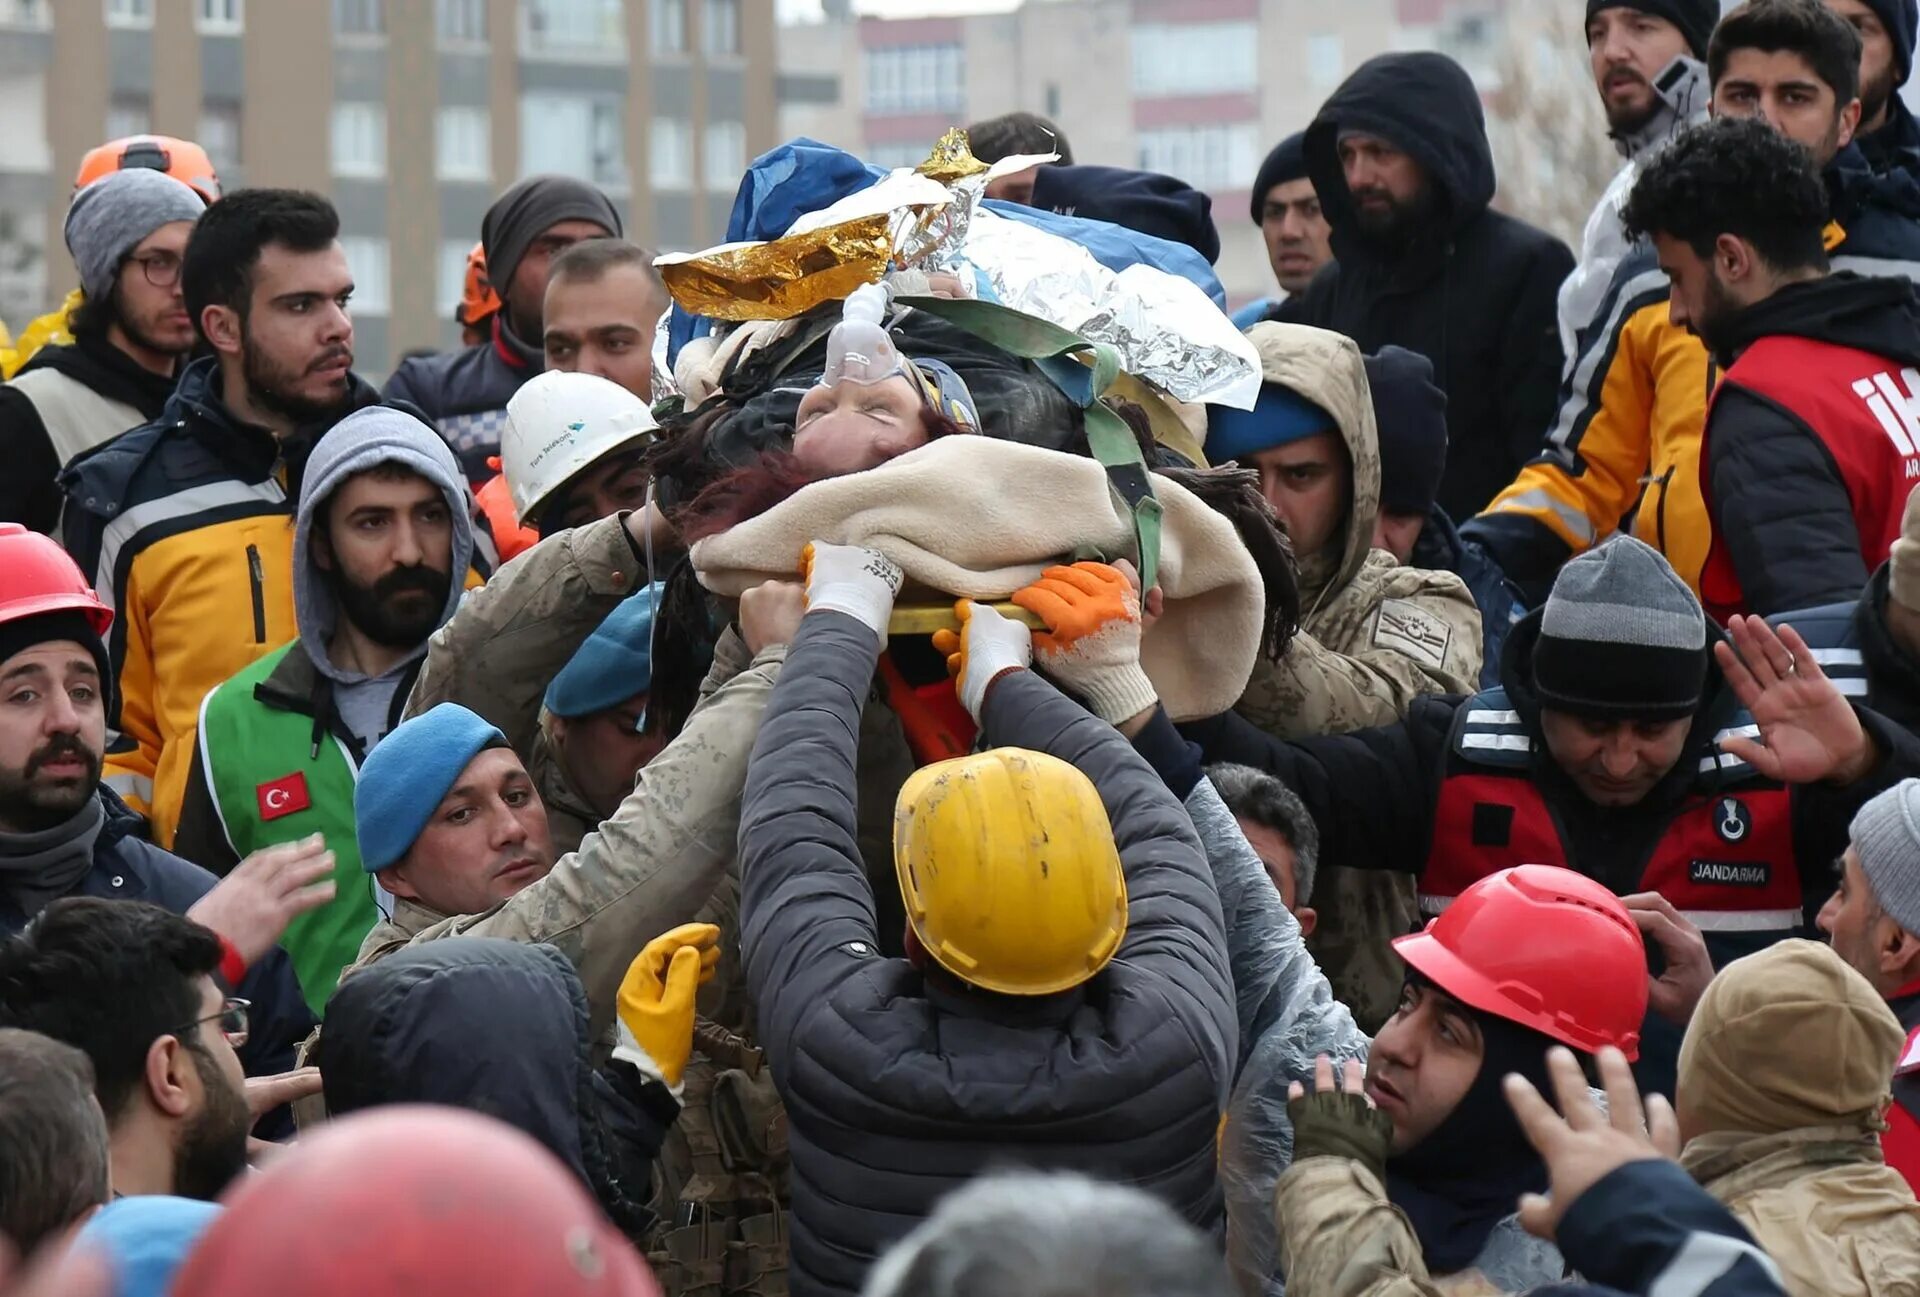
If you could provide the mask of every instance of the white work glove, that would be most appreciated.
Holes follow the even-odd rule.
[[[802,554],[808,612],[826,608],[851,616],[874,631],[883,649],[886,645],[892,609],[903,580],[902,568],[883,555],[865,547],[832,544],[817,540],[806,545]]]
[[[1044,620],[1049,631],[1033,636],[1034,657],[1047,674],[1086,700],[1090,709],[1103,720],[1118,726],[1155,706],[1158,694],[1139,663],[1142,628],[1140,600],[1127,576],[1114,567],[1096,561],[1047,568],[1039,581],[1012,594],[1012,602]]]
[[[1892,544],[1889,577],[1890,598],[1907,609],[1920,613],[1920,485],[1908,497],[1903,518],[1902,535]]]
[[[1028,668],[1032,658],[1032,634],[1024,624],[1004,616],[991,606],[961,599],[955,606],[961,629],[936,631],[932,639],[935,650],[947,655],[948,672],[955,678],[959,699],[978,725],[981,721],[986,692],[992,681],[1007,670]]]

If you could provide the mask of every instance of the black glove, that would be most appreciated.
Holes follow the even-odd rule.
[[[1311,1091],[1288,1102],[1288,1114],[1294,1130],[1293,1160],[1318,1156],[1334,1156],[1356,1161],[1382,1180],[1393,1133],[1392,1121],[1361,1094],[1347,1092],[1336,1086],[1325,1090]]]

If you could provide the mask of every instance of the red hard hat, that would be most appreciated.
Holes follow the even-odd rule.
[[[1528,864],[1491,874],[1468,887],[1422,931],[1395,939],[1392,945],[1405,962],[1450,996],[1471,1007],[1540,1032],[1588,1054],[1610,1043],[1635,1060],[1649,993],[1645,944],[1629,912],[1617,896],[1596,881],[1562,867]]]
[[[586,1190],[559,1161],[527,1135],[474,1112],[420,1105],[395,1105],[344,1117],[302,1140],[260,1173],[243,1180],[177,1275],[170,1291],[204,1297],[472,1297],[473,1293],[536,1294],[540,1297],[659,1297],[661,1290],[642,1258],[605,1218]]]
[[[0,522],[0,624],[53,612],[82,611],[96,634],[104,638],[113,618],[112,609],[97,597],[81,570],[63,548],[52,539],[16,523]]]

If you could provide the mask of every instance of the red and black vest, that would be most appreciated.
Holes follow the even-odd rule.
[[[1734,933],[1762,940],[1787,936],[1803,923],[1801,883],[1794,854],[1789,791],[1733,758],[1718,753],[1701,758],[1695,789],[1679,804],[1640,872],[1636,890],[1658,892],[1707,934]],[[1530,775],[1533,740],[1502,688],[1477,694],[1458,710],[1450,738],[1448,768],[1439,788],[1429,855],[1419,878],[1419,900],[1424,914],[1436,915],[1469,885],[1492,872],[1527,862],[1579,869],[1554,812]],[[1744,714],[1715,738],[1758,734]]]
[[[1714,405],[1729,385],[1743,388],[1793,413],[1822,441],[1836,465],[1850,498],[1865,567],[1870,571],[1883,562],[1900,531],[1905,500],[1920,478],[1920,371],[1866,351],[1800,337],[1777,335],[1759,339],[1729,368],[1710,399],[1700,459],[1701,489],[1711,518],[1714,514],[1706,441],[1714,435]],[[1733,615],[1750,611],[1717,524],[1699,586],[1707,613],[1723,624]]]
[[[1887,1115],[1889,1129],[1881,1136],[1886,1163],[1901,1173],[1916,1193],[1920,1193],[1920,981],[1914,981],[1894,992],[1889,1001],[1907,1035],[1896,1065],[1892,1084],[1893,1104]]]

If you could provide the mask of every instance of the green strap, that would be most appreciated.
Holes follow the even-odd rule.
[[[1105,468],[1121,514],[1132,519],[1143,591],[1157,584],[1163,513],[1136,438],[1125,422],[1099,399],[1120,373],[1119,353],[1109,344],[1092,342],[1051,323],[991,302],[928,296],[904,296],[896,301],[937,316],[1017,357],[1032,360],[1061,391],[1083,409],[1091,456]],[[1090,354],[1091,367],[1068,358]]]

